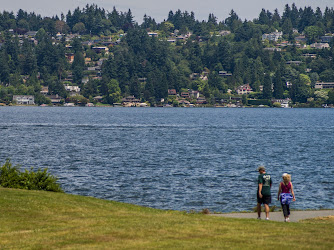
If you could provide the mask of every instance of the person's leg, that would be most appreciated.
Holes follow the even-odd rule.
[[[290,211],[289,205],[286,205],[287,210],[287,214],[286,218],[289,223],[289,219]]]
[[[257,208],[258,218],[261,218],[261,203],[257,203]]]
[[[286,204],[282,204],[282,208],[285,219],[288,217],[288,208]]]
[[[270,208],[269,210],[269,205],[267,204],[263,204],[265,205],[266,219],[269,218],[269,212]]]

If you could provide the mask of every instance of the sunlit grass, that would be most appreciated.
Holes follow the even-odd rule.
[[[334,220],[331,216],[325,219],[310,220],[300,223],[286,223],[249,219],[238,219],[215,217],[205,215],[174,211],[166,211],[86,197],[42,191],[31,191],[0,188],[0,249],[57,249],[62,248],[73,249],[213,249],[235,248],[242,249],[253,249],[268,248],[281,249],[286,247],[301,249],[312,249],[317,248],[334,249]]]

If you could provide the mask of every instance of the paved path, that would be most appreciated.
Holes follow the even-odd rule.
[[[312,211],[291,211],[290,217],[290,221],[293,222],[297,222],[304,219],[307,219],[319,217],[334,216],[334,210],[314,210]],[[257,213],[225,213],[221,214],[210,214],[210,216],[226,217],[235,218],[240,218],[257,219]],[[269,216],[270,220],[275,221],[279,221],[284,222],[284,219],[283,212],[270,212]],[[266,219],[265,218],[265,214],[263,211],[261,215],[262,216],[262,220]]]

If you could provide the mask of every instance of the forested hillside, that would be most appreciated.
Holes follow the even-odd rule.
[[[333,54],[334,8],[314,9],[310,7],[298,8],[293,4],[287,5],[281,15],[277,9],[273,12],[263,9],[255,20],[241,20],[235,11],[231,10],[229,16],[219,23],[216,15],[210,13],[207,20],[196,20],[194,12],[170,11],[163,22],[157,23],[154,18],[145,15],[141,24],[134,21],[131,11],[121,12],[114,9],[109,11],[94,5],[88,5],[82,9],[76,9],[60,16],[46,17],[20,10],[16,13],[4,11],[0,14],[0,103],[11,104],[15,95],[33,95],[37,104],[54,104],[73,103],[82,105],[89,102],[110,104],[136,100],[149,105],[225,105],[233,103],[240,105],[257,104],[270,105],[278,100],[286,99],[299,106],[317,107],[334,104],[334,71]]]

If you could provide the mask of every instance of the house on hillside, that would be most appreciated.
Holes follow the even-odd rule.
[[[153,37],[158,37],[158,33],[154,32],[148,32],[148,34],[147,32],[148,36]]]
[[[227,71],[219,71],[219,76],[225,77],[232,76],[232,73],[228,73]]]
[[[36,36],[38,31],[29,31],[25,33],[24,36],[27,37],[35,37]]]
[[[334,82],[317,82],[315,85],[315,89],[333,89],[334,87]]]
[[[109,48],[104,46],[105,47],[102,46],[100,47],[92,47],[92,50],[96,52],[96,53],[100,53],[104,52],[106,55],[109,54]]]
[[[190,96],[189,92],[181,92],[181,97],[185,98],[189,98]]]
[[[299,36],[295,37],[295,41],[301,43],[306,43],[307,42],[307,38],[303,35],[301,36]]]
[[[74,53],[65,53],[65,56],[67,60],[69,63],[73,63],[74,59]]]
[[[49,91],[49,90],[48,86],[42,86],[41,89],[40,93],[43,95],[47,95]]]
[[[168,95],[177,95],[176,89],[168,89]]]
[[[281,38],[282,38],[283,34],[283,32],[278,32],[276,29],[276,32],[273,32],[269,34],[263,34],[262,36],[262,40],[277,41]]]
[[[291,65],[295,65],[299,66],[302,62],[303,61],[287,61],[286,64]]]
[[[333,36],[332,35],[328,35],[326,36],[321,36],[320,39],[321,39],[321,43],[330,43],[333,38]]]
[[[253,91],[249,84],[245,84],[243,85],[242,85],[238,87],[237,87],[236,91],[238,95],[248,94],[252,92],[253,92]]]
[[[64,87],[66,91],[79,93],[80,91],[80,87],[78,86],[70,86],[72,85],[65,84]]]
[[[200,95],[200,92],[199,91],[191,90],[190,89],[189,93],[192,98],[194,98],[198,99]]]
[[[319,49],[330,48],[329,44],[327,43],[314,43],[309,46],[312,48]]]

